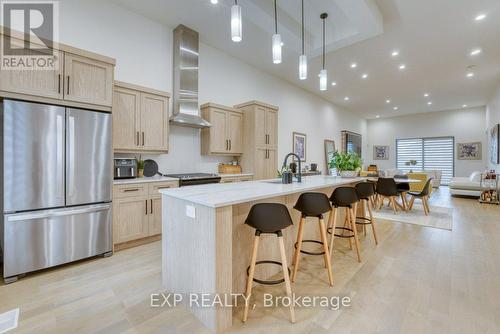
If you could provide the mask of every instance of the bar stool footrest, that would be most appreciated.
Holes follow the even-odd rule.
[[[324,255],[325,253],[324,251],[320,252],[311,252],[305,251],[301,249],[300,252],[304,254],[311,255],[319,256],[320,255]],[[316,240],[302,240],[302,243],[314,243],[318,244],[323,245],[323,242]],[[296,242],[294,246],[295,248],[296,250],[298,242]]]
[[[346,238],[354,238],[354,233],[353,229],[348,228],[344,227],[338,227],[337,225],[336,229],[338,229],[351,232],[352,233],[348,235],[338,234],[334,234],[335,237]],[[328,235],[329,234],[332,234],[332,227],[329,227],[327,230]]]
[[[370,218],[364,217],[356,217],[356,224],[361,225],[368,225],[372,224],[372,220]],[[363,220],[362,222],[358,222],[358,220]]]
[[[260,284],[267,285],[275,285],[280,284],[285,282],[285,278],[278,280],[261,280],[253,277],[253,281]],[[262,264],[272,264],[282,266],[282,263],[277,261],[263,260],[261,261],[257,261],[255,264],[256,266]],[[247,269],[247,277],[249,274],[250,266],[248,266]],[[287,268],[289,275],[291,275],[291,272],[289,268]]]

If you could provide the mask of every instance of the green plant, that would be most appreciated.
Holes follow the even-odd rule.
[[[289,167],[285,166],[284,168],[283,166],[281,170],[277,170],[277,177],[280,178],[281,178],[284,172],[288,172],[290,171]]]
[[[138,170],[144,170],[144,161],[140,155],[138,159],[136,156],[137,166]]]
[[[362,159],[355,153],[343,153],[335,152],[332,158],[329,162],[328,165],[330,169],[336,168],[339,171],[356,171],[361,169],[362,165]]]

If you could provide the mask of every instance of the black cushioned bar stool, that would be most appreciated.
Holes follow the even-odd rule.
[[[295,282],[295,280],[300,260],[300,253],[311,255],[323,255],[326,269],[327,269],[330,286],[333,286],[333,276],[327,238],[326,228],[324,221],[323,214],[331,211],[331,208],[328,197],[322,193],[315,193],[309,192],[301,194],[294,207],[297,210],[301,212],[301,217],[298,229],[297,240],[295,247],[295,252],[293,260],[294,266],[292,277],[292,282]],[[303,240],[303,228],[307,217],[314,217],[318,218],[319,229],[321,237],[321,241],[313,240]],[[323,247],[323,252],[308,252],[302,250],[302,244],[304,242],[321,244]]]
[[[249,305],[249,300],[252,290],[252,282],[267,285],[271,285],[285,283],[286,292],[288,297],[292,297],[292,293],[290,279],[290,271],[287,264],[287,260],[283,238],[282,230],[293,224],[288,210],[285,205],[277,203],[260,203],[252,206],[245,223],[255,229],[255,235],[254,239],[250,265],[247,269],[246,301],[243,318],[243,322],[247,321]],[[281,262],[266,260],[256,261],[260,238],[260,234],[275,234],[278,238],[281,258]],[[282,267],[284,278],[280,280],[266,281],[254,278],[255,267],[260,264],[274,264]],[[290,306],[291,323],[295,322],[294,308],[292,302]]]
[[[333,252],[333,243],[334,237],[348,238],[350,248],[352,249],[351,239],[354,239],[357,255],[358,262],[361,262],[360,248],[358,236],[355,222],[356,218],[357,205],[359,202],[359,198],[356,189],[353,187],[339,187],[335,189],[330,198],[333,207],[328,224],[328,231],[331,235],[330,244],[330,251]],[[337,226],[337,212],[339,208],[345,208],[345,217],[344,226],[342,227]],[[342,230],[342,234],[336,234],[335,230]],[[349,234],[345,234],[346,230]]]
[[[363,182],[356,184],[355,189],[356,187],[357,194],[363,208],[364,216],[360,217],[356,217],[356,224],[363,225],[363,232],[366,237],[366,225],[371,225],[374,239],[376,245],[378,245],[377,237],[372,210],[372,199],[375,194],[375,187],[374,183],[370,182]],[[369,215],[370,216],[366,217],[366,209]]]

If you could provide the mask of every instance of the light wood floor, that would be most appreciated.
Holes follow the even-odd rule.
[[[288,309],[259,308],[263,291],[283,296],[283,286],[255,288],[256,309],[250,312],[248,322],[242,325],[239,308],[235,313],[234,326],[230,332],[305,333],[500,333],[500,207],[479,204],[476,200],[450,197],[447,188],[442,188],[431,198],[431,205],[454,207],[453,232],[390,221],[378,221],[379,246],[375,247],[370,233],[362,239],[363,263],[357,264],[355,252],[348,250],[347,241],[336,242],[333,264],[335,284],[334,288],[329,288],[321,257],[305,256],[298,274],[297,281],[292,287],[296,295],[323,296],[352,296],[352,306],[338,311],[326,309],[296,309],[297,324],[291,325],[288,321]],[[153,309],[149,306],[150,293],[161,291],[161,244],[155,243],[119,252],[110,258],[90,260],[29,276],[11,285],[0,285],[0,313],[20,306],[19,333],[207,333],[185,307]]]

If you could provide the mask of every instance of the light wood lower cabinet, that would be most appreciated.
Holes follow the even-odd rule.
[[[253,180],[253,176],[234,176],[226,177],[222,175],[221,174],[221,179],[220,183],[227,183],[244,182],[251,181]]]
[[[129,242],[161,234],[162,220],[162,200],[161,196],[158,192],[160,189],[178,187],[178,181],[161,181],[159,182],[125,184],[115,185],[113,191],[113,241],[115,245]]]

